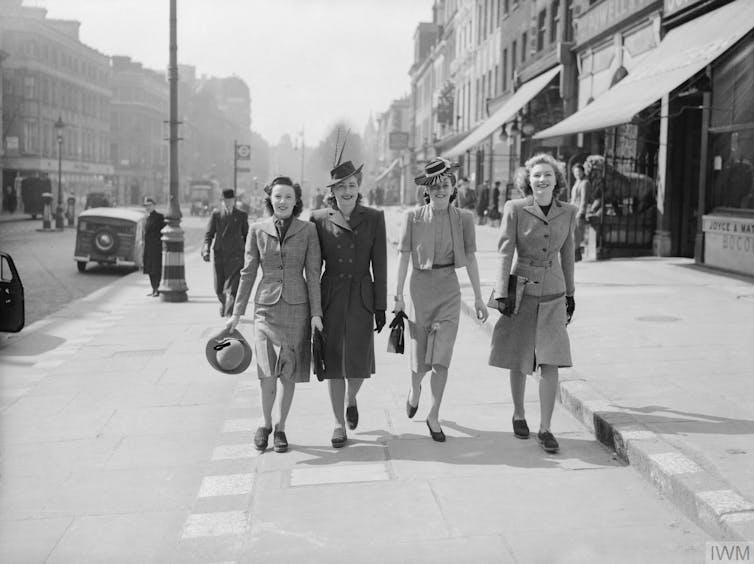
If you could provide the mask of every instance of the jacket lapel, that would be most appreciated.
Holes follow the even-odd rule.
[[[365,218],[364,210],[363,206],[357,204],[351,216],[350,221],[350,225],[351,229],[355,229]]]
[[[532,196],[527,196],[527,204],[522,209],[546,223],[548,220],[544,215],[540,207],[535,202]]]
[[[548,221],[553,221],[557,217],[566,212],[560,201],[556,199],[553,199],[553,204],[550,209],[547,218]]]
[[[328,210],[328,219],[333,223],[346,230],[351,231],[351,226],[345,220],[340,211],[332,209]]]
[[[274,219],[271,217],[259,223],[260,229],[267,234],[277,239],[278,237],[277,231],[274,224]]]
[[[291,237],[302,230],[306,224],[302,221],[296,218],[294,218],[285,235],[284,241],[288,241]]]

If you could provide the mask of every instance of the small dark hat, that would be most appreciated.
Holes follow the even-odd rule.
[[[435,157],[426,164],[424,168],[424,173],[414,178],[417,185],[433,185],[441,182],[443,177],[451,175],[454,169],[458,168],[460,165],[452,163],[447,159],[440,157]]]
[[[210,338],[205,347],[205,354],[208,361],[212,367],[221,372],[228,374],[238,374],[244,372],[250,365],[252,358],[252,351],[251,347],[240,332],[236,329],[229,334],[225,329]]]
[[[235,195],[235,191],[232,189],[224,189],[222,192],[223,198],[228,199],[237,197]]]
[[[331,187],[348,178],[362,172],[363,164],[357,168],[354,167],[353,163],[349,160],[338,165],[330,171],[331,182],[326,187]]]
[[[143,203],[144,206],[151,204],[156,205],[156,204],[155,200],[151,197],[145,197]]]

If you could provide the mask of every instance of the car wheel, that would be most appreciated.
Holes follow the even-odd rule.
[[[85,272],[87,266],[87,262],[83,261],[77,261],[77,266],[78,272]]]

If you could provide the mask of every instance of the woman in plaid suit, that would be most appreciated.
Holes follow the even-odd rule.
[[[228,330],[233,330],[246,309],[259,267],[263,271],[255,297],[255,352],[257,372],[260,380],[263,423],[257,430],[254,437],[255,447],[262,452],[267,448],[269,436],[272,432],[275,452],[286,452],[288,445],[284,426],[292,403],[296,382],[309,382],[311,358],[311,332],[315,329],[323,330],[320,290],[321,254],[315,225],[296,219],[303,207],[301,189],[287,177],[277,177],[265,189],[267,196],[265,203],[271,217],[254,224],[246,240],[245,261],[233,314],[227,324]],[[278,379],[282,387],[278,421],[273,428],[272,411],[276,396]]]

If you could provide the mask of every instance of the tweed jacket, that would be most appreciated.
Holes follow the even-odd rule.
[[[574,295],[574,266],[575,262],[574,247],[574,231],[578,210],[575,206],[554,199],[546,217],[531,195],[522,199],[511,200],[505,203],[501,224],[498,245],[500,260],[495,290],[495,298],[507,296],[509,274],[513,274],[527,278],[531,283],[526,284],[525,294],[538,296],[551,296],[564,293],[569,296]]]
[[[405,213],[398,250],[404,252],[410,252],[413,268],[421,270],[427,270],[432,268],[434,259],[435,229],[432,222],[433,214],[431,205],[427,204],[410,210]],[[467,254],[476,252],[474,217],[470,211],[459,209],[451,205],[447,208],[450,219],[453,245],[454,265],[456,269],[467,265]]]
[[[214,252],[216,262],[221,262],[229,270],[240,269],[244,263],[244,246],[249,229],[248,215],[235,207],[229,215],[220,210],[214,210],[208,222],[201,254],[208,254],[211,245]]]
[[[247,238],[245,250],[245,263],[241,273],[239,288],[233,314],[244,315],[257,275],[257,270],[261,265],[262,277],[259,282],[255,296],[255,304],[273,305],[281,299],[290,304],[309,303],[311,316],[322,316],[320,285],[321,255],[316,229],[310,223],[294,218],[286,233],[282,245],[274,224],[274,219],[270,217],[252,225]]]

